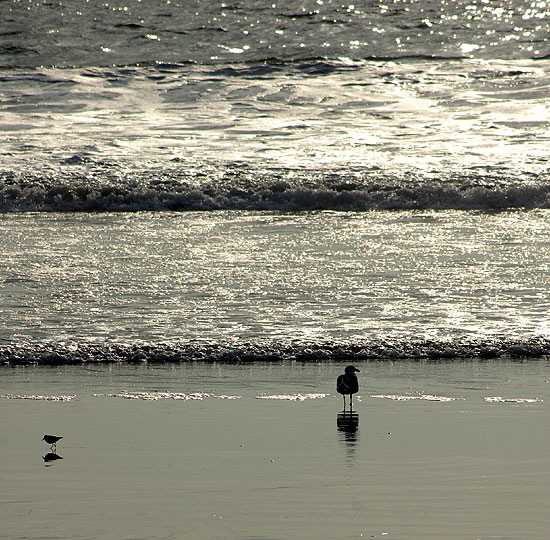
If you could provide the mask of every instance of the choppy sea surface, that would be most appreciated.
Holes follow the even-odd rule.
[[[0,315],[0,361],[13,363],[106,360],[405,358],[523,355],[549,355],[549,265],[550,189],[548,168],[550,63],[548,32],[549,2],[503,1],[284,2],[34,1],[7,0],[0,4]]]

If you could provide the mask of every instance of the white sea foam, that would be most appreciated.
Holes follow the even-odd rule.
[[[17,400],[31,400],[44,401],[65,402],[72,401],[77,395],[60,395],[56,396],[38,395],[12,394],[4,394],[0,396],[0,398],[6,399]]]
[[[316,393],[306,393],[304,394],[300,393],[295,394],[289,394],[259,395],[255,396],[256,399],[269,400],[292,401],[303,401],[308,400],[321,399],[325,397],[330,394]]]
[[[523,404],[542,403],[543,400],[539,398],[508,398],[497,396],[492,397],[484,397],[484,401],[492,403],[514,403]]]
[[[465,399],[463,398],[459,398],[419,393],[421,394],[413,394],[415,395],[407,394],[402,395],[396,394],[388,394],[372,395],[369,397],[374,398],[387,399],[395,401],[403,401],[420,400],[425,401],[444,402],[448,402]]]
[[[546,108],[549,61],[485,61],[473,60],[387,64],[359,61],[331,61],[252,66],[149,66],[137,68],[49,69],[4,74],[0,91],[0,110],[5,138],[0,143],[3,164],[0,173],[0,211],[76,211],[207,210],[231,209],[295,211],[323,209],[335,210],[548,208],[550,204],[547,163],[547,127],[550,117]],[[133,114],[125,114],[121,103],[127,103]]]
[[[124,391],[122,392],[103,394],[98,393],[92,394],[95,397],[107,397],[129,399],[134,400],[155,401],[165,399],[188,401],[192,401],[203,400],[209,398],[233,400],[242,398],[241,396],[219,395],[201,392],[188,393],[153,391]]]

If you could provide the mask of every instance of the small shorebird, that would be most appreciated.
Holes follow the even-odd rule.
[[[359,386],[357,377],[354,372],[359,372],[361,371],[352,365],[350,365],[345,368],[345,373],[339,376],[337,380],[337,392],[343,395],[344,403],[344,411],[346,407],[346,401],[345,396],[348,395],[350,396],[350,412],[352,409],[352,395],[358,392]]]
[[[55,446],[58,441],[63,438],[62,436],[44,435],[43,439],[41,439],[52,446],[52,447]]]

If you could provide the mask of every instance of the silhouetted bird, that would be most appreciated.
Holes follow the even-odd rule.
[[[63,438],[62,436],[44,435],[43,439],[41,439],[52,446],[56,445],[56,444],[59,440]]]
[[[354,366],[350,365],[345,368],[345,373],[339,376],[337,380],[337,392],[343,395],[344,403],[344,411],[346,407],[346,403],[345,396],[348,395],[350,396],[350,411],[352,408],[352,395],[358,392],[359,388],[358,380],[355,373],[361,371]]]

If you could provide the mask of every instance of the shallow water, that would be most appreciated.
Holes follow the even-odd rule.
[[[546,211],[489,213],[435,212],[308,213],[292,214],[231,212],[188,213],[12,214],[0,216],[0,283],[4,300],[2,311],[4,322],[0,335],[3,344],[62,342],[77,344],[87,342],[141,343],[207,341],[229,344],[272,341],[287,343],[292,340],[315,342],[372,339],[401,340],[411,338],[460,339],[522,339],[548,335],[550,301],[548,283],[550,223]]]
[[[384,537],[398,539],[545,539],[548,529],[549,361],[533,360],[526,362],[499,361],[429,362],[371,362],[359,364],[361,389],[354,406],[360,420],[357,432],[339,431],[335,421],[343,403],[332,387],[342,365],[293,363],[241,365],[194,364],[148,367],[116,366],[92,368],[4,368],[0,374],[2,395],[0,406],[4,420],[0,442],[2,457],[1,538],[76,538],[319,539]],[[61,460],[44,464],[42,457],[49,449],[40,439],[45,432],[65,436],[56,447]],[[187,400],[168,398],[168,394],[208,393],[203,399]],[[69,401],[47,401],[36,396],[75,396]],[[132,393],[142,399],[105,396]],[[489,397],[499,397],[513,401],[485,401]],[[213,396],[239,396],[232,400]]]

